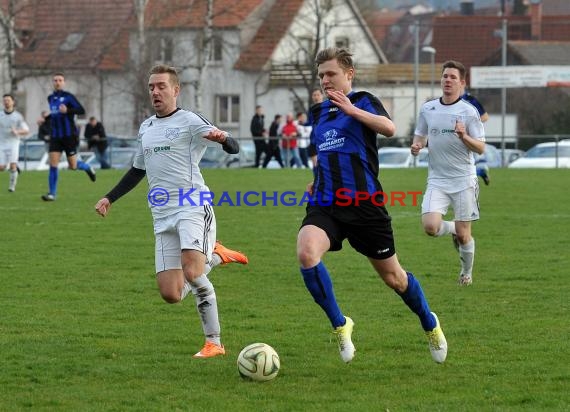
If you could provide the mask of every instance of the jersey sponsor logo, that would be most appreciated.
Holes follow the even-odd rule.
[[[153,148],[153,152],[155,153],[169,151],[171,150],[171,147],[169,146],[158,146]]]
[[[166,138],[172,141],[178,138],[180,133],[178,128],[166,128],[165,133],[165,138]]]
[[[338,133],[336,129],[332,129],[328,131],[322,136],[325,138],[325,142],[319,144],[318,148],[320,151],[324,151],[336,149],[344,146],[345,137],[337,137]]]
[[[332,112],[336,112],[340,109],[337,107],[332,107],[329,109],[329,113]]]
[[[147,147],[145,147],[143,153],[144,153],[144,157],[147,158],[151,156],[153,152],[151,148]]]

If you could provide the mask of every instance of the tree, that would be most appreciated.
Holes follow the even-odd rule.
[[[11,94],[17,90],[17,80],[16,73],[14,69],[16,48],[22,48],[22,43],[18,35],[15,30],[15,21],[17,16],[33,5],[33,2],[29,0],[8,0],[5,10],[0,6],[0,24],[4,38],[4,52],[1,57],[6,66],[7,80]]]

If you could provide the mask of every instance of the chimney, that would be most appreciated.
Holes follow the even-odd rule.
[[[460,2],[460,14],[463,15],[474,15],[474,5],[473,1],[469,0],[464,0]]]
[[[531,26],[531,40],[541,40],[542,11],[542,0],[531,0],[529,10],[530,10]]]

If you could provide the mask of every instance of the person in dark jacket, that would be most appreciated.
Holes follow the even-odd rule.
[[[266,146],[265,137],[266,131],[264,125],[264,119],[263,108],[259,104],[256,108],[255,114],[252,118],[250,126],[250,130],[253,140],[255,147],[255,162],[254,167],[257,168],[260,166],[260,160],[262,155],[266,150]]]
[[[96,119],[93,115],[85,127],[84,136],[87,141],[89,150],[93,150],[97,160],[100,164],[102,169],[108,169],[111,167],[108,160],[108,156],[107,152],[108,144],[103,124]]]

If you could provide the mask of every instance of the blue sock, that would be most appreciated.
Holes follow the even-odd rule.
[[[56,194],[57,189],[58,173],[58,169],[59,168],[50,166],[49,173],[48,181],[49,183],[49,193],[53,195],[54,197]]]
[[[332,285],[332,282],[328,271],[323,263],[319,262],[315,267],[305,269],[301,268],[300,270],[303,276],[304,281],[307,288],[313,297],[315,301],[325,312],[331,323],[334,328],[345,325],[346,321],[345,318],[337,304]]]
[[[80,160],[78,160],[77,163],[77,168],[81,170],[89,170],[89,168],[88,164]]]
[[[407,272],[408,280],[408,286],[405,292],[400,295],[403,300],[412,311],[417,314],[424,330],[429,331],[433,330],[436,326],[436,322],[434,317],[432,314],[419,282],[410,272]]]

